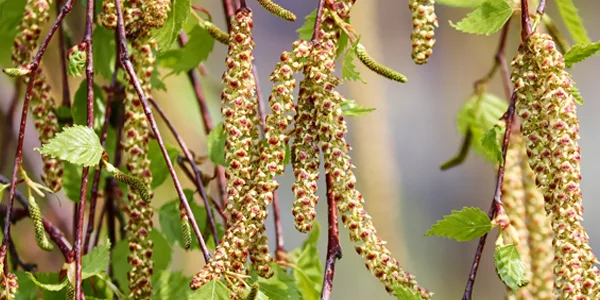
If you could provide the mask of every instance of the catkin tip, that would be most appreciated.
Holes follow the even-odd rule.
[[[292,22],[296,21],[296,17],[295,14],[288,10],[271,1],[272,0],[257,0],[262,7],[266,10],[272,14],[277,16],[285,20]]]

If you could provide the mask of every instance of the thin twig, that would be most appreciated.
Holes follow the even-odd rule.
[[[531,23],[530,20],[528,4],[528,0],[525,0],[521,1],[521,21],[522,25],[521,36],[523,42],[525,42],[532,33]]]
[[[82,177],[80,195],[80,199],[77,208],[77,226],[75,232],[74,252],[75,260],[75,299],[78,300],[84,299],[82,281],[82,258],[84,249],[83,242],[83,230],[85,214],[85,208],[87,195],[87,191],[89,167],[84,167],[82,173]],[[94,66],[93,55],[92,32],[92,26],[94,15],[94,0],[87,0],[87,7],[85,31],[83,41],[86,45],[86,52],[87,56],[86,69],[87,101],[87,127],[93,129],[94,123],[94,91],[93,87],[94,81]]]
[[[209,112],[208,106],[199,80],[197,71],[194,69],[190,69],[187,74],[191,84],[194,90],[199,107],[206,135],[214,128],[214,124]],[[219,197],[222,206],[225,206],[227,201],[226,190],[226,184],[225,171],[223,167],[215,164],[217,182]],[[186,42],[186,36],[181,32],[178,38],[181,48]],[[231,3],[231,0],[224,0],[224,4],[227,2]]]
[[[508,36],[510,25],[510,20],[505,23],[505,24],[502,30],[501,36],[499,44],[498,49],[495,56],[496,64],[499,65],[501,73],[503,86],[506,98],[510,99],[513,90],[512,85],[510,78],[510,73],[508,68],[508,64],[505,57],[505,52]]]
[[[493,219],[498,208],[500,208],[502,204],[501,200],[504,174],[504,170],[507,150],[510,142],[510,136],[513,125],[515,105],[516,98],[516,94],[513,92],[506,115],[506,127],[503,139],[502,156],[503,160],[498,169],[496,187],[493,199],[488,215],[489,219]],[[485,245],[487,233],[480,238],[467,283],[462,300],[470,300],[472,295],[473,286],[476,278],[477,272],[482,254]]]
[[[330,299],[333,286],[333,282],[335,271],[335,262],[342,257],[342,251],[339,238],[338,216],[337,207],[335,200],[335,196],[332,190],[333,181],[330,174],[326,174],[327,197],[328,207],[328,221],[329,225],[328,230],[328,240],[326,264],[324,274],[323,284],[321,296],[320,300],[328,300]]]
[[[62,106],[69,108],[71,106],[70,97],[70,92],[68,80],[67,69],[67,47],[64,36],[65,32],[64,27],[61,22],[60,28],[57,32],[60,52],[61,59],[60,57],[60,70],[62,78]],[[63,1],[64,0],[57,0],[56,6],[57,10],[57,15],[60,13],[59,8]]]
[[[202,173],[198,167],[194,162],[194,160],[186,144],[164,112],[155,100],[151,96],[148,99],[150,103],[154,106],[156,110],[167,125],[173,135],[176,139],[179,145],[185,156],[190,163],[194,172],[196,184],[204,203],[205,208],[207,215],[207,220],[213,236],[216,246],[218,243],[218,235],[216,226],[212,210],[205,190],[202,181]],[[220,207],[217,209],[222,210]]]
[[[545,12],[546,4],[546,0],[540,0],[537,10],[537,12],[539,15],[543,15]]]
[[[325,0],[319,0],[319,4],[318,5],[316,18],[313,30],[312,40],[313,42],[318,40],[319,38],[321,27],[322,17],[325,5],[327,1]]]
[[[191,209],[176,174],[165,147],[164,142],[152,113],[145,94],[140,84],[132,64],[129,58],[129,54],[127,48],[127,41],[125,35],[122,10],[120,4],[120,0],[115,0],[115,4],[117,12],[117,27],[119,38],[118,37],[121,53],[120,58],[122,66],[129,76],[130,82],[134,87],[137,93],[145,113],[147,119],[158,143],[172,178],[181,203],[184,207],[190,223],[197,238],[206,262],[209,260],[209,252],[207,248]]]
[[[223,0],[222,2],[225,14],[225,17],[228,30],[231,26],[231,18],[235,13],[236,9],[235,0]]]

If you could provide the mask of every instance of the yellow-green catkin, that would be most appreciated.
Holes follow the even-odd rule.
[[[229,40],[229,34],[220,29],[220,28],[211,22],[209,21],[205,21],[204,23],[204,27],[211,37],[216,40],[223,44],[227,45]]]
[[[262,7],[266,10],[272,14],[277,16],[285,20],[293,22],[296,20],[296,16],[290,11],[284,8],[270,0],[257,0]]]
[[[409,7],[412,12],[412,21],[413,29],[411,33],[412,49],[412,58],[416,64],[425,64],[432,53],[432,50],[435,43],[434,34],[435,27],[438,27],[438,21],[435,13],[434,0],[409,0]]]
[[[527,230],[529,234],[528,240],[530,252],[531,270],[531,280],[527,288],[534,299],[539,300],[553,300],[553,267],[554,251],[552,247],[552,242],[553,234],[549,219],[544,210],[545,201],[535,182],[535,175],[529,165],[523,144],[521,154],[521,167],[523,186],[525,193],[525,197],[527,221]]]
[[[521,133],[525,140],[530,165],[536,176],[536,184],[545,198],[545,209],[550,218],[554,235],[554,285],[555,295],[560,299],[596,299],[600,296],[598,284],[600,273],[595,266],[598,262],[589,244],[589,238],[585,229],[581,223],[583,211],[581,191],[580,187],[581,175],[580,169],[579,124],[576,112],[576,103],[572,93],[573,83],[571,77],[565,70],[564,59],[548,34],[534,33],[520,47],[519,52],[512,63],[514,69],[512,78],[517,96],[517,113],[522,123]]]
[[[248,9],[244,8],[237,11],[232,18],[226,61],[226,70],[223,76],[224,89],[221,96],[222,102],[222,113],[224,117],[224,129],[227,136],[225,146],[225,158],[230,164],[226,171],[227,185],[227,210],[230,215],[228,227],[211,258],[203,268],[195,275],[190,283],[191,289],[198,289],[207,282],[215,278],[221,278],[226,271],[238,274],[247,274],[245,266],[249,252],[249,244],[259,237],[261,223],[256,221],[265,219],[267,213],[262,208],[255,186],[255,165],[257,158],[253,156],[256,149],[260,149],[258,133],[257,101],[255,91],[256,83],[252,72],[254,43],[251,32],[253,27],[252,12]],[[235,293],[241,295],[245,294],[245,283],[237,277],[229,277],[228,284],[230,289]]]
[[[405,83],[407,82],[407,78],[402,74],[390,68],[389,68],[373,59],[367,52],[365,47],[360,43],[356,45],[355,50],[356,55],[362,63],[374,72],[382,76],[392,80],[400,82]]]
[[[189,249],[191,247],[192,237],[192,232],[188,217],[184,207],[183,203],[180,203],[179,207],[180,211],[180,217],[181,227],[182,239],[183,245],[185,249]]]
[[[19,287],[18,283],[18,279],[16,275],[12,273],[4,273],[4,263],[7,253],[7,246],[3,244],[0,248],[0,299],[4,300],[15,299],[18,288]]]
[[[43,225],[42,219],[41,210],[37,203],[33,197],[29,197],[29,206],[28,211],[33,224],[36,242],[40,248],[46,251],[53,251],[53,246],[48,239]]]
[[[529,235],[527,226],[526,213],[525,192],[523,182],[521,166],[521,153],[524,148],[524,145],[518,133],[513,131],[507,152],[504,168],[504,179],[502,189],[502,197],[503,207],[510,221],[510,225],[515,229],[518,239],[516,247],[525,266],[525,270],[527,273],[527,281],[530,281],[531,276],[530,265]],[[525,287],[513,292],[511,288],[507,288],[506,299],[523,300],[530,299],[534,299],[529,289]]]
[[[394,294],[393,287],[397,284],[417,293],[423,299],[430,299],[432,294],[427,290],[420,287],[413,276],[401,268],[398,262],[392,257],[383,240],[377,236],[376,230],[370,216],[363,206],[364,200],[360,192],[355,189],[356,179],[352,171],[353,166],[349,155],[350,147],[345,139],[347,132],[347,126],[342,113],[341,104],[346,100],[336,89],[340,81],[333,73],[335,69],[336,40],[339,35],[339,30],[331,16],[331,12],[327,7],[323,14],[323,20],[319,39],[315,45],[308,59],[305,69],[306,78],[311,84],[313,100],[317,115],[316,124],[318,131],[318,137],[324,157],[326,174],[330,177],[332,184],[329,191],[333,196],[338,205],[343,224],[349,231],[350,239],[355,245],[356,252],[366,260],[365,265],[375,277],[379,279],[389,293]],[[337,1],[334,5],[337,15],[349,15],[354,1]]]
[[[29,64],[32,60],[36,51],[39,37],[42,29],[48,21],[49,17],[49,11],[52,1],[50,0],[28,0],[26,4],[23,18],[18,26],[18,32],[15,38],[12,53],[12,58],[13,62],[16,67],[21,67]],[[50,87],[40,67],[34,80],[34,84],[31,101],[31,112],[34,118],[35,126],[38,132],[41,144],[46,144],[54,137],[59,130],[58,120],[55,112],[56,106],[55,102],[50,93]],[[63,163],[56,158],[48,156],[42,156],[43,162],[43,173],[42,178],[49,188],[54,191],[58,191],[62,186]],[[24,77],[25,84],[29,81],[29,77]]]
[[[125,156],[125,166],[135,180],[131,182],[136,192],[128,193],[129,204],[128,209],[129,218],[127,226],[130,253],[128,257],[128,262],[132,267],[128,275],[130,292],[129,299],[149,299],[152,295],[152,287],[150,279],[153,273],[152,249],[153,243],[148,237],[153,227],[152,217],[154,212],[149,203],[152,197],[151,187],[152,177],[148,155],[148,146],[151,130],[140,99],[132,83],[128,82],[126,87],[124,103],[125,111],[125,122],[123,128],[123,138],[121,143]],[[152,91],[151,78],[156,60],[154,52],[157,48],[157,41],[151,37],[152,30],[162,27],[167,19],[171,4],[170,0],[128,0],[123,2],[124,24],[127,38],[131,43],[132,49],[131,58],[136,74],[145,97],[149,97]],[[100,18],[103,25],[108,28],[115,29],[117,24],[116,9],[113,1],[105,0],[103,4],[103,13]]]

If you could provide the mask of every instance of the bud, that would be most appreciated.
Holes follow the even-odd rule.
[[[76,45],[69,49],[67,53],[68,64],[67,73],[70,76],[77,77],[82,75],[86,64],[87,56],[86,50],[87,44],[86,42]]]

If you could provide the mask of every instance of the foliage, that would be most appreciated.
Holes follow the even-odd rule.
[[[460,242],[469,241],[488,233],[492,228],[492,224],[487,214],[478,208],[472,207],[466,207],[459,211],[453,210],[451,215],[444,216],[444,220],[439,220],[424,236],[432,236],[434,235],[454,239]]]

